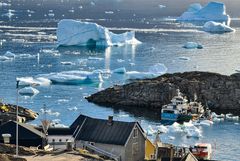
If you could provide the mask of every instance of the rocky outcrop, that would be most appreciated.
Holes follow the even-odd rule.
[[[28,161],[24,158],[18,157],[14,157],[13,155],[3,154],[0,153],[0,161]]]
[[[174,95],[176,95],[176,89],[180,89],[180,90],[189,100],[193,100],[196,93],[198,101],[202,102],[202,104],[207,106],[217,112],[221,110],[229,111],[238,112],[240,111],[240,73],[237,73],[230,76],[223,75],[215,73],[203,72],[186,72],[184,73],[166,74],[153,79],[138,80],[136,81],[122,86],[116,85],[112,87],[94,94],[86,98],[90,102],[92,102],[101,105],[116,107],[134,107],[138,108],[141,107],[155,109],[160,110],[163,104],[168,104]]]

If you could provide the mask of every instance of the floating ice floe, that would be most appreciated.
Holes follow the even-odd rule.
[[[112,11],[105,11],[105,14],[114,14],[114,12]]]
[[[25,87],[21,89],[20,88],[19,93],[20,95],[31,96],[38,94],[40,92],[38,90],[32,87]]]
[[[79,85],[86,84],[99,83],[103,81],[101,74],[101,73],[93,71],[94,72],[82,71],[64,71],[66,72],[54,73],[38,75],[40,76],[50,80],[53,84],[57,84],[72,85]]]
[[[234,116],[233,114],[229,113],[230,114],[226,114],[225,118],[227,119],[225,120],[234,121],[239,121],[239,116]]]
[[[12,59],[12,58],[5,56],[0,56],[0,62],[3,61],[11,61]]]
[[[150,136],[151,136],[157,133],[157,130],[155,130],[152,128],[153,127],[149,125],[147,131],[147,135]]]
[[[213,121],[207,120],[202,120],[201,122],[200,120],[200,125],[211,126],[213,123]]]
[[[16,10],[11,10],[9,9],[7,13],[3,14],[2,15],[2,16],[6,16],[6,17],[10,18],[16,14],[12,13]]]
[[[184,44],[183,48],[190,49],[201,49],[204,47],[202,45],[195,42],[186,42],[188,43]]]
[[[191,59],[188,57],[178,57],[179,60],[189,61]]]
[[[135,37],[135,32],[127,32],[120,34],[115,34],[111,32],[106,28],[95,23],[78,21],[73,20],[69,19],[63,19],[65,20],[61,20],[58,24],[57,33],[58,46],[74,46],[72,45],[80,46],[95,46],[99,47],[116,46],[120,46],[126,44],[139,44],[140,42]]]
[[[179,123],[175,122],[173,124],[168,127],[169,132],[174,133],[179,133],[183,132],[183,131],[182,127]]]
[[[75,111],[79,109],[75,106],[67,109],[70,111]]]
[[[125,74],[127,72],[125,67],[121,67],[121,68],[114,69],[113,72],[114,73],[121,74]]]
[[[61,62],[62,65],[75,65],[75,63],[67,61],[65,62]]]
[[[5,6],[11,6],[11,4],[2,2],[0,2],[0,7]]]
[[[156,77],[156,75],[152,73],[148,72],[144,72],[134,71],[127,71],[126,73],[127,79],[143,79],[152,78]]]
[[[17,78],[17,81],[19,81],[19,86],[49,86],[51,83],[52,82],[48,79],[41,77],[34,78],[32,77],[21,77]]]
[[[189,122],[184,122],[182,127],[184,132],[185,132],[187,137],[196,137],[197,138],[202,137],[201,130],[195,126],[194,126],[192,122],[191,121]]]
[[[162,9],[162,8],[166,8],[166,6],[164,5],[160,5],[162,4],[158,5],[158,7]]]
[[[166,126],[162,125],[161,125],[157,127],[159,132],[162,133],[167,133],[168,132],[168,128]]]
[[[167,137],[171,140],[174,140],[176,138],[173,136],[169,136]]]
[[[88,57],[88,60],[96,60],[100,61],[104,60],[104,58],[96,57],[90,57],[92,56]]]
[[[59,112],[54,112],[50,109],[47,109],[43,110],[45,109],[41,109],[39,110],[43,113],[41,114],[46,114],[58,117],[60,114]]]
[[[216,33],[232,32],[235,32],[235,29],[231,28],[231,27],[226,25],[222,23],[211,21],[209,21],[205,23],[203,27],[203,30],[207,32]]]
[[[20,54],[15,57],[24,58],[34,58],[38,57],[38,55],[24,54]]]
[[[213,117],[213,122],[219,122],[224,121],[225,115],[224,114],[218,115],[214,112],[212,112],[211,115],[212,119]]]
[[[13,59],[17,56],[15,54],[9,51],[8,51],[3,55],[9,58],[13,58]]]
[[[164,64],[158,63],[154,65],[149,67],[149,73],[152,73],[157,75],[161,74],[159,75],[166,73],[167,69],[167,68]]]
[[[200,3],[191,4],[186,12],[184,12],[181,16],[177,18],[177,20],[182,21],[228,21],[230,18],[230,16],[226,14],[226,8],[224,3],[216,2],[209,2],[206,6],[202,7]]]

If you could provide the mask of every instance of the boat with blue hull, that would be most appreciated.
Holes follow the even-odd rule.
[[[204,112],[204,110],[203,106],[199,103],[195,101],[193,102],[188,103],[188,100],[184,97],[183,97],[181,92],[178,89],[177,92],[177,96],[174,96],[171,101],[171,103],[163,106],[161,112],[161,120],[176,121],[181,122],[185,121],[189,121],[192,119],[198,118],[202,116]],[[196,98],[194,99],[196,100]]]

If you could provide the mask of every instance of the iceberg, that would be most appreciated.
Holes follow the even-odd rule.
[[[197,3],[191,4],[186,12],[184,12],[181,16],[177,18],[177,20],[182,21],[226,21],[230,20],[230,16],[226,14],[226,10],[225,5],[224,3],[216,2],[209,2],[206,6],[202,7],[201,4]]]
[[[164,64],[158,63],[154,65],[149,67],[149,72],[157,75],[159,74],[163,74],[166,73],[167,69],[167,68]]]
[[[121,74],[125,74],[126,72],[126,71],[125,67],[120,67],[122,68],[118,68],[114,70],[113,69],[113,73]]]
[[[86,84],[99,83],[103,81],[101,74],[99,71],[87,72],[89,71],[64,71],[66,72],[54,73],[38,75],[40,76],[50,80],[53,84],[74,85],[79,85]]]
[[[204,48],[203,47],[202,45],[195,42],[186,42],[188,43],[184,44],[183,48],[190,49],[197,49],[195,48],[200,49]]]
[[[48,79],[41,77],[36,78],[30,77],[21,77],[16,79],[18,80],[16,81],[19,81],[19,86],[49,86],[51,83],[52,82]]]
[[[235,29],[231,28],[231,27],[226,25],[222,23],[211,21],[209,21],[205,23],[203,27],[203,30],[207,32],[216,33],[232,32],[235,32]]]
[[[9,51],[8,51],[3,55],[9,58],[15,58],[16,55],[13,53]]]
[[[58,24],[57,32],[57,36],[58,46],[92,46],[101,47],[116,46],[120,46],[126,44],[139,44],[140,42],[135,37],[135,32],[127,32],[120,34],[116,34],[112,32],[111,32],[106,28],[95,23],[78,21],[73,20],[69,19],[62,19]]]
[[[38,90],[32,87],[25,87],[21,89],[20,88],[19,93],[20,95],[31,96],[38,94],[40,92]]]

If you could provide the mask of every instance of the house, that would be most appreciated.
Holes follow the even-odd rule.
[[[145,142],[145,160],[152,160],[156,159],[156,146],[147,138]]]
[[[145,142],[146,138],[143,130],[138,122],[129,122],[115,121],[112,116],[109,116],[108,120],[93,118],[82,115],[80,115],[73,123],[69,128],[77,128],[73,136],[75,139],[75,144],[76,148],[84,148],[109,157],[115,160],[124,161],[140,161],[144,160],[145,154]]]
[[[52,146],[54,150],[59,149],[66,149],[66,146],[67,142],[73,142],[73,135],[74,129],[62,127],[49,127],[47,131],[47,137],[46,137],[48,144]],[[36,127],[37,130],[43,131],[42,127]]]
[[[18,141],[19,145],[28,147],[33,146],[38,146],[42,147],[46,137],[43,133],[34,128],[34,126],[28,124],[22,123],[18,123]],[[0,141],[1,143],[5,142],[3,140],[2,134],[9,134],[11,135],[10,140],[10,144],[16,144],[16,121],[8,121],[0,126]]]

